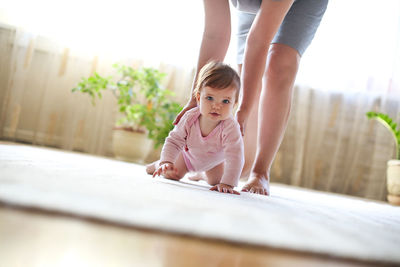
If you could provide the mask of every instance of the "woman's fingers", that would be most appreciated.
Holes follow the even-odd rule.
[[[244,125],[243,121],[240,121],[238,120],[239,125],[241,134],[243,135],[241,136],[244,136],[245,128],[244,130]]]
[[[193,99],[191,99],[184,107],[180,113],[178,114],[173,123],[175,125],[177,125],[179,122],[182,116],[189,110],[195,107],[196,107],[197,104],[195,100]]]
[[[240,127],[240,130],[243,137],[245,133],[245,123],[247,116],[244,111],[239,110],[236,114],[236,119]]]
[[[178,124],[181,118],[187,110],[185,109],[183,109],[177,116],[174,121],[173,124],[176,125]]]

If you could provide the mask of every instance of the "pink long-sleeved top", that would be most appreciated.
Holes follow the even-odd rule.
[[[198,106],[186,112],[182,117],[178,124],[170,133],[166,140],[161,153],[161,162],[165,161],[174,162],[181,151],[187,167],[189,171],[200,172],[209,170],[223,162],[224,162],[224,173],[219,182],[233,186],[237,186],[244,163],[244,147],[239,125],[232,116],[227,119],[220,122],[207,136],[203,137],[200,128],[199,120],[200,112]]]

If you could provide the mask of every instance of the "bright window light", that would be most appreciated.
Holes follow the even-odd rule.
[[[125,1],[121,0],[109,1],[84,1],[73,0],[69,1],[43,0],[32,1],[24,0],[12,0],[0,9],[0,22],[21,27],[35,34],[49,37],[65,46],[77,49],[82,52],[102,54],[106,53],[118,56],[145,58],[159,61],[194,65],[192,63],[197,60],[197,54],[201,38],[203,26],[203,6],[202,1],[165,0],[143,1]]]
[[[297,82],[309,85],[317,89],[345,91],[387,90],[390,82],[400,74],[400,0],[389,0],[382,2],[374,0],[356,0],[350,1],[336,0],[329,2],[327,10],[313,42],[303,56]]]
[[[161,62],[192,67],[196,65],[203,27],[203,1],[171,0],[154,0],[150,1],[136,0],[127,1],[57,0],[7,0],[0,8],[0,22],[21,27],[36,35],[45,35],[65,46],[89,55],[110,55],[120,58],[135,58],[157,63]],[[313,42],[303,56],[296,83],[320,89],[352,91],[361,91],[370,87],[387,89],[389,81],[400,74],[400,0],[387,0],[381,3],[374,0],[337,0],[329,2],[327,10]],[[232,7],[232,40],[226,61],[235,67],[236,33],[236,16]]]

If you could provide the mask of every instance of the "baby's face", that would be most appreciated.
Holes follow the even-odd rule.
[[[224,89],[215,89],[211,87],[205,86],[196,97],[198,105],[200,109],[200,113],[207,118],[212,120],[219,121],[227,119],[232,114],[236,99],[236,89],[233,85]]]

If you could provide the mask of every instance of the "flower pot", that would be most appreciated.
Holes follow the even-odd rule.
[[[400,205],[400,160],[389,160],[387,164],[387,182],[388,196],[387,196],[389,203],[396,205]]]
[[[146,134],[144,133],[119,129],[113,129],[113,148],[115,157],[120,160],[142,164],[146,158],[149,152],[152,147],[152,141],[148,139]]]
[[[160,145],[157,149],[151,149],[151,150],[148,154],[145,160],[145,163],[151,163],[160,159],[161,149],[162,151],[162,145]],[[152,148],[154,147],[154,142],[152,145]]]

